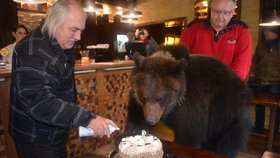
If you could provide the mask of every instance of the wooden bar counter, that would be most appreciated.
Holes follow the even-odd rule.
[[[127,117],[126,109],[130,87],[129,81],[131,70],[134,66],[134,62],[129,60],[125,60],[121,61],[93,63],[85,65],[81,65],[78,61],[75,67],[75,74],[78,104],[87,108],[88,110],[93,111],[99,115],[110,118],[123,130],[125,125],[126,115]],[[0,91],[1,97],[0,102],[2,126],[2,139],[0,139],[0,157],[5,156],[9,158],[16,158],[17,156],[13,142],[7,131],[8,127],[9,104],[11,75],[10,70],[0,70]],[[117,133],[114,133],[110,139],[104,138],[102,139],[89,137],[79,138],[77,129],[71,129],[69,133],[69,141],[67,147],[68,153],[68,157],[82,157],[83,154],[107,144],[112,143]]]

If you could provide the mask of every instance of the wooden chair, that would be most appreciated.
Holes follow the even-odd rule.
[[[255,106],[256,104],[261,105],[263,105],[269,108],[270,109],[269,118],[268,130],[267,139],[267,149],[268,151],[272,151],[273,141],[275,125],[276,117],[276,111],[277,109],[280,105],[280,95],[275,94],[263,93],[257,92],[253,92],[254,98],[252,102],[250,104]]]

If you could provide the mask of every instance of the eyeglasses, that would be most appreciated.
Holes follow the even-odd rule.
[[[219,10],[212,8],[211,7],[211,11],[216,14],[219,15],[221,14],[222,16],[226,15],[224,16],[231,16],[233,12],[234,11],[225,11]]]

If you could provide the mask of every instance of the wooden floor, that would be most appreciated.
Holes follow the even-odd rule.
[[[265,152],[267,143],[266,144],[267,138],[267,137],[263,135],[252,133],[250,134],[250,138],[246,148],[241,152],[237,158],[261,158],[262,154]],[[278,153],[280,153],[280,134],[276,134],[274,137],[274,139],[273,152]],[[267,129],[268,126],[269,114],[269,110],[267,107],[266,111],[266,115],[265,128]],[[255,117],[254,108],[252,105],[251,112],[251,117],[253,123],[255,119]],[[267,133],[267,131],[266,129],[265,133]]]
[[[258,135],[252,133],[251,135],[250,133],[250,138],[246,148],[241,152],[240,153],[237,158],[261,158],[262,154],[266,151],[266,137]],[[273,152],[280,153],[279,146],[280,148],[280,138],[279,136],[275,136],[274,141],[275,142],[273,148]]]

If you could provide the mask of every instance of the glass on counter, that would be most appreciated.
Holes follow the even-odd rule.
[[[5,69],[6,67],[7,62],[8,64],[7,57],[9,52],[7,48],[3,48],[0,50],[0,54],[2,57],[0,61],[0,69]]]
[[[89,54],[89,50],[82,50],[80,51],[81,57],[81,64],[89,64],[90,63]]]

